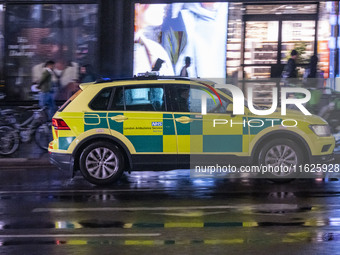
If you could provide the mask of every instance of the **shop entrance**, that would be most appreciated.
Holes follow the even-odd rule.
[[[244,79],[273,78],[280,77],[282,70],[290,55],[291,50],[296,49],[299,53],[298,65],[299,67],[299,74],[303,76],[304,68],[308,63],[311,56],[317,53],[317,9],[317,4],[314,4],[307,8],[303,5],[272,5],[262,6],[262,9],[254,5],[246,5],[246,13],[243,18],[243,40],[241,60],[241,66]],[[298,11],[303,13],[296,13]]]

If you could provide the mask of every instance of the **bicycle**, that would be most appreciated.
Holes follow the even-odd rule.
[[[53,140],[52,133],[52,123],[47,121],[48,119],[46,111],[46,108],[41,108],[35,105],[33,106],[19,106],[20,109],[28,111],[32,113],[29,117],[21,122],[19,119],[22,118],[22,114],[20,114],[20,111],[11,109],[2,110],[0,113],[4,118],[4,125],[0,126],[8,126],[12,127],[20,139],[20,141],[25,143],[30,142],[34,134],[35,141],[38,146],[43,149],[47,151],[49,142]]]
[[[1,121],[0,126],[0,155],[9,155],[15,152],[19,148],[19,144],[20,140],[18,135],[14,128],[6,124],[5,122]]]

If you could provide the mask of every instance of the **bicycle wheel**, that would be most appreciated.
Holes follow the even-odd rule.
[[[35,136],[35,140],[38,146],[43,149],[46,150],[48,150],[49,141],[50,143],[53,139],[51,124],[52,123],[43,123],[36,129]]]
[[[20,139],[18,134],[15,129],[9,126],[0,126],[0,155],[8,155],[12,154],[16,151],[17,151],[19,147]]]

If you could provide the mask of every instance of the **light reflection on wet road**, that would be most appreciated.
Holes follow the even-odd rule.
[[[274,184],[264,179],[192,179],[188,170],[161,172],[135,172],[130,175],[126,175],[117,184],[107,187],[97,187],[87,183],[80,175],[70,180],[70,176],[55,169],[0,170],[0,254],[182,254],[332,254],[337,254],[340,243],[340,182],[335,178],[327,182],[320,180],[299,180],[286,184]]]

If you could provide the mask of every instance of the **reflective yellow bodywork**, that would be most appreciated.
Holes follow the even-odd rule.
[[[244,116],[232,116],[228,114],[220,114],[208,113],[204,116],[200,113],[160,112],[136,111],[95,111],[89,108],[89,103],[99,91],[106,87],[119,86],[127,86],[143,84],[182,84],[204,86],[194,81],[174,80],[126,80],[95,84],[84,84],[80,85],[82,92],[61,111],[56,113],[53,118],[63,119],[71,130],[53,130],[53,140],[49,146],[49,152],[56,153],[72,154],[77,146],[83,141],[95,135],[105,135],[113,137],[125,145],[131,155],[138,154],[221,154],[240,156],[251,156],[254,150],[263,137],[280,132],[289,132],[300,137],[308,147],[312,156],[328,155],[332,153],[335,145],[334,136],[322,137],[316,135],[308,126],[318,124],[323,125],[328,124],[318,116],[306,116],[296,111],[288,111],[287,116],[281,116],[279,111],[269,116],[255,116],[246,107]],[[212,123],[215,118],[225,118],[236,123],[255,119],[254,123],[259,120],[274,119],[286,120],[293,119],[297,121],[297,127],[284,127],[280,125],[270,126],[255,130],[250,127],[245,127],[238,123],[232,127],[225,125],[219,125],[214,128]],[[177,119],[183,116],[190,118],[190,123],[179,123]],[[218,140],[222,143],[220,151],[212,149],[217,147]],[[231,100],[229,96],[220,91],[220,95]],[[325,145],[330,145],[327,150],[321,151]],[[190,131],[188,134],[186,125],[190,125]],[[223,150],[223,146],[230,149]]]

